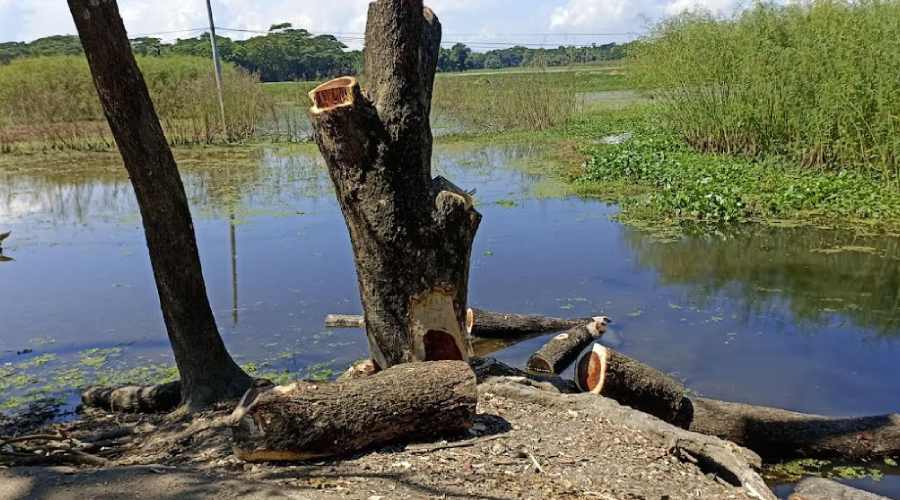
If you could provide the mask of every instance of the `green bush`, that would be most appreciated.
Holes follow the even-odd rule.
[[[633,49],[631,71],[636,84],[658,98],[666,117],[685,140],[699,150],[753,155],[772,153],[788,156],[804,165],[853,166],[876,169],[881,175],[897,179],[900,163],[900,0],[818,0],[784,6],[760,3],[731,19],[718,19],[706,13],[690,13],[664,21]]]
[[[104,149],[111,147],[113,143],[102,113],[86,61],[82,56],[54,56],[18,59],[0,67],[0,147],[10,151],[15,148]],[[165,58],[138,57],[138,62],[168,138],[174,144],[207,143],[222,139],[241,140],[253,135],[257,121],[266,108],[268,101],[255,76],[227,64],[223,68],[224,92],[227,121],[226,129],[222,130],[212,68],[209,60],[188,56],[173,56]]]

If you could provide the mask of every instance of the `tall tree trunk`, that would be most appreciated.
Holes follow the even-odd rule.
[[[238,367],[226,350],[218,331],[207,296],[189,207],[178,169],[161,127],[142,75],[137,66],[116,2],[112,0],[67,0],[83,46],[101,103],[134,189],[141,214],[164,319],[181,378],[182,404],[189,409],[199,408],[221,399],[238,396],[250,386],[251,378]]]
[[[431,178],[432,135],[429,120],[433,85],[442,28],[436,16],[418,0],[380,0],[370,3],[365,40],[365,71],[368,87],[364,94],[355,78],[345,76],[322,85],[309,93],[314,103],[310,113],[317,143],[326,161],[352,241],[371,354],[380,368],[417,360],[468,359],[470,347],[464,326],[471,246],[481,218],[468,194],[441,177]]]

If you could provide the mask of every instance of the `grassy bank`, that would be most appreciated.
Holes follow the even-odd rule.
[[[589,118],[579,130],[584,138],[581,142],[586,161],[570,178],[579,193],[598,195],[621,202],[624,219],[643,224],[658,225],[695,222],[714,224],[754,221],[779,222],[787,221],[896,230],[900,227],[900,190],[887,183],[876,173],[856,168],[812,168],[782,157],[749,158],[736,155],[702,152],[687,143],[674,131],[659,124],[657,108],[640,107],[622,111],[601,113]]]
[[[102,113],[85,59],[79,56],[57,56],[15,60],[10,64],[0,66],[0,152],[44,150],[107,150],[115,147]],[[256,77],[229,65],[223,68],[225,105],[228,110],[226,128],[222,128],[213,78],[208,60],[186,56],[165,58],[137,57],[168,138],[174,145],[203,144],[226,140],[244,140],[252,138],[271,101],[259,85]]]
[[[754,156],[778,155],[805,166],[823,166],[835,169],[854,168],[873,172],[896,184],[900,178],[900,52],[900,0],[819,0],[785,5],[758,3],[732,19],[721,20],[702,13],[685,14],[661,23],[633,52],[630,68],[636,84],[652,93],[660,104],[659,110],[673,131],[698,150]]]

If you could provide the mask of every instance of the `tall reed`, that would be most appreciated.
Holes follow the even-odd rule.
[[[569,74],[532,72],[517,74],[506,74],[500,73],[474,76],[458,75],[439,75],[436,81],[433,100],[433,115],[439,118],[447,118],[458,121],[462,126],[494,131],[515,129],[544,130],[563,125],[569,121],[581,108],[577,85]]]
[[[85,58],[78,56],[56,56],[15,60],[7,65],[0,66],[0,151],[36,149],[71,149],[90,150],[109,149],[114,144],[104,119]],[[204,58],[173,56],[163,58],[139,57],[138,61],[168,139],[173,144],[193,144],[240,140],[252,137],[260,117],[270,105],[269,99],[259,86],[257,77],[226,63],[222,70],[227,123],[222,126],[213,76],[209,61]]]
[[[688,142],[702,150],[756,155],[768,153],[784,154],[806,165],[855,166],[898,180],[900,174],[900,0],[818,0],[784,5],[760,3],[731,18],[719,19],[702,12],[688,13],[663,22],[633,49],[631,71],[636,83],[661,100],[666,117]]]

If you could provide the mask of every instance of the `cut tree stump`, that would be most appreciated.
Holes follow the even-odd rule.
[[[608,318],[599,315],[586,323],[568,330],[554,337],[530,357],[527,364],[528,369],[538,373],[551,374],[557,374],[565,370],[575,359],[585,347],[604,333],[609,322]]]
[[[668,422],[699,433],[720,437],[751,449],[770,462],[799,457],[836,458],[855,460],[900,455],[900,415],[894,414],[860,417],[838,418],[807,414],[780,409],[689,396],[683,385],[656,369],[606,347],[595,345],[590,351],[579,359],[576,371],[578,378],[576,384],[583,390],[596,393],[600,382],[599,394],[615,400],[622,404],[653,415]],[[599,350],[605,353],[606,364],[604,377],[590,377],[599,370],[596,354]]]
[[[402,364],[368,377],[331,383],[298,382],[287,386],[276,387],[257,393],[249,392],[235,411],[236,425],[233,429],[235,453],[239,459],[252,462],[271,461],[300,461],[351,454],[368,448],[393,442],[425,439],[462,432],[470,427],[476,411],[477,393],[475,374],[466,362],[454,361]]]
[[[442,177],[431,178],[431,161],[433,141],[429,120],[434,79],[441,38],[441,26],[436,16],[418,0],[378,0],[369,4],[365,40],[365,70],[367,86],[365,93],[354,77],[342,77],[323,84],[309,93],[313,104],[309,112],[315,140],[326,163],[351,239],[371,356],[380,369],[403,363],[445,359],[468,360],[471,348],[464,328],[472,244],[481,219],[469,194]]]

